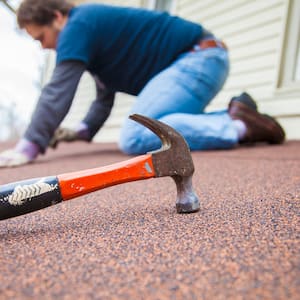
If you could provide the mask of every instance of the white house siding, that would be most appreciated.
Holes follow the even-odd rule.
[[[285,129],[289,139],[300,138],[300,88],[288,89],[279,89],[278,80],[281,73],[281,59],[284,42],[284,37],[289,0],[232,0],[228,1],[210,0],[174,0],[174,9],[172,13],[202,24],[208,29],[225,41],[228,46],[231,60],[231,68],[230,75],[222,91],[208,108],[208,111],[226,108],[228,103],[232,96],[238,95],[243,91],[247,91],[257,100],[260,110],[278,118]],[[127,115],[134,98],[124,94],[117,94],[116,102],[111,115],[104,127],[95,138],[95,141],[117,141],[120,127],[123,119]],[[94,84],[87,73],[81,82],[80,86],[70,113],[64,122],[64,126],[74,126],[85,114],[95,93]],[[129,1],[97,1],[103,3],[128,6],[145,6],[147,1],[143,0]],[[89,1],[76,1],[80,2],[91,2]]]
[[[202,24],[208,29],[212,31],[228,45],[231,62],[231,68],[230,75],[222,91],[208,108],[208,111],[226,107],[229,100],[233,95],[238,95],[243,91],[247,91],[258,101],[259,109],[278,118],[286,130],[288,138],[300,138],[300,87],[283,93],[277,85],[281,70],[280,66],[281,52],[284,48],[283,43],[289,0],[232,0],[228,1],[208,0],[195,1],[191,0],[177,0],[176,14]]]

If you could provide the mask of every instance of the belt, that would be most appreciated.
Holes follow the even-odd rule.
[[[198,51],[202,49],[213,48],[222,48],[226,50],[227,50],[227,47],[225,43],[221,41],[212,39],[210,40],[202,40],[197,43],[193,48],[191,51],[191,52]]]

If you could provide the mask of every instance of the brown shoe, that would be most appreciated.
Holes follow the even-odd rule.
[[[243,143],[247,143],[266,142],[272,144],[282,144],[285,138],[285,133],[283,129],[280,125],[275,119],[268,115],[259,113],[256,109],[244,103],[236,98],[234,98],[230,101],[228,110],[229,114],[233,120],[240,120],[244,122],[247,128],[247,132],[245,138],[239,142]]]

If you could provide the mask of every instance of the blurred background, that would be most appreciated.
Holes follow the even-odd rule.
[[[0,1],[0,38],[1,42],[0,55],[0,141],[17,138],[21,134],[28,123],[42,85],[42,74],[45,61],[45,52],[41,50],[40,45],[27,36],[24,32],[20,31],[17,26],[14,10],[18,6],[20,1]]]
[[[257,102],[261,111],[272,115],[279,119],[286,131],[288,139],[300,139],[300,0],[232,0],[228,1],[210,0],[141,0],[99,1],[95,0],[91,2],[97,2],[115,5],[133,6],[165,11],[202,24],[225,42],[229,48],[231,63],[230,75],[222,91],[208,108],[208,111],[226,108],[230,99],[244,91],[250,93]],[[0,37],[1,41],[0,56],[0,141],[19,138],[29,121],[41,88],[49,79],[55,63],[55,52],[42,50],[39,44],[17,28],[14,10],[19,6],[20,0],[0,0]],[[95,138],[95,141],[108,142],[113,142],[117,141],[121,124],[135,97],[119,93],[112,114]],[[69,114],[64,121],[63,125],[69,127],[75,126],[85,114],[95,95],[95,89],[94,84],[89,74],[85,74],[82,79],[72,107]],[[76,4],[92,1],[70,1]]]

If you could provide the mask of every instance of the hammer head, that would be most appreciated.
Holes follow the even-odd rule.
[[[192,184],[192,176],[194,172],[194,165],[189,148],[184,138],[176,131],[171,127],[161,122],[138,114],[130,115],[131,119],[143,125],[148,128],[159,137],[162,143],[162,147],[155,151],[148,153],[152,155],[152,160],[155,171],[156,177],[160,177],[171,176],[175,181],[177,188],[176,208],[178,213],[191,213],[199,210],[200,206],[199,199],[194,190]]]

